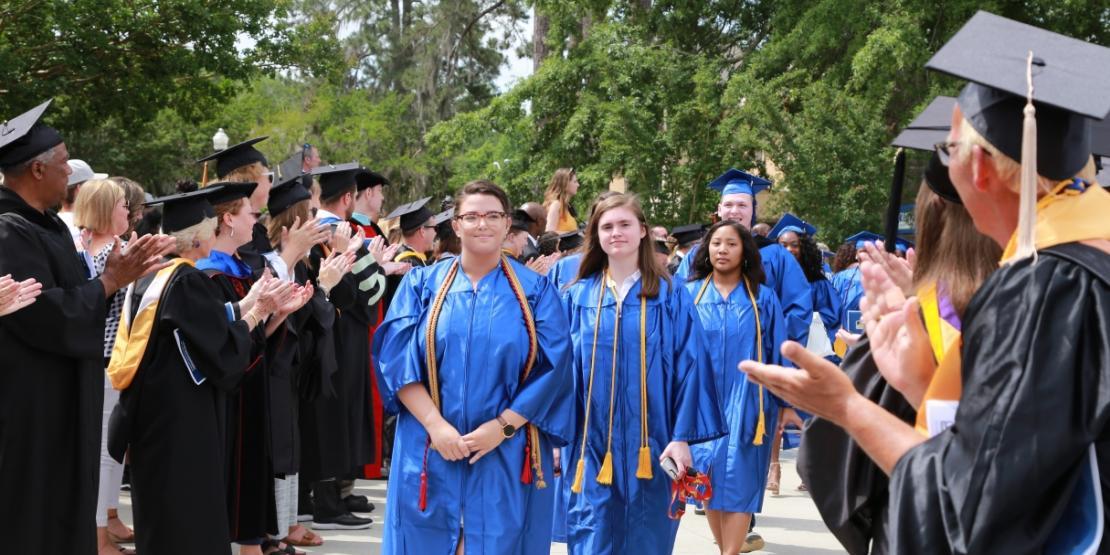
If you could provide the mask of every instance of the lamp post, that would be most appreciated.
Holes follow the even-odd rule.
[[[227,135],[222,128],[218,128],[218,131],[212,136],[213,148],[216,151],[220,151],[225,150],[228,146],[229,139]]]

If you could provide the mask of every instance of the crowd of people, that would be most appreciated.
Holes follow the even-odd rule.
[[[575,554],[671,553],[686,503],[698,505],[723,555],[759,550],[766,542],[755,529],[766,492],[780,492],[779,451],[802,445],[798,468],[828,527],[851,553],[1077,552],[1101,542],[1107,396],[1100,385],[1110,370],[1110,196],[1098,184],[1096,159],[1109,150],[1089,128],[1110,112],[1110,98],[1069,67],[1073,59],[1110,59],[1109,50],[980,12],[936,56],[929,67],[970,81],[957,100],[940,97],[896,139],[896,145],[932,152],[915,202],[915,240],[864,232],[846,238],[834,252],[816,240],[820,230],[800,216],[759,220],[756,197],[773,183],[754,172],[729,169],[707,185],[721,196],[711,220],[668,228],[649,221],[636,195],[607,191],[593,198],[579,223],[577,174],[571,167],[555,170],[541,202],[518,202],[491,180],[472,180],[437,206],[422,197],[382,214],[390,181],[358,163],[326,164],[310,144],[273,168],[252,139],[201,157],[200,182],[181,180],[172,194],[154,199],[134,180],[100,173],[69,155],[62,134],[41,122],[49,101],[5,123],[0,141],[0,347],[7,357],[0,379],[0,518],[20,532],[8,542],[19,553],[149,554],[289,553],[324,542],[313,530],[368,529],[375,506],[352,490],[356,479],[388,478],[382,553],[548,553],[554,540]],[[134,531],[116,513],[125,472],[133,498]],[[1044,94],[1031,85],[1038,60]]]

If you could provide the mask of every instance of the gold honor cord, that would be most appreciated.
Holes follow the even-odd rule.
[[[636,478],[648,480],[652,479],[651,456],[647,430],[648,426],[646,382],[646,298],[640,293],[640,353],[641,421],[640,445]],[[607,284],[610,280],[607,270],[600,285],[595,321],[582,441],[574,479],[571,489],[573,493],[581,493],[583,485],[585,462],[593,387],[596,365],[596,351],[601,315],[601,308]],[[617,350],[621,318],[621,303],[613,287],[609,286],[617,303],[613,343],[607,446],[605,455],[596,479],[599,484],[612,485],[612,430],[614,417],[617,368]]]
[[[427,327],[425,331],[425,358],[428,377],[428,389],[433,402],[437,410],[442,410],[437,361],[435,349],[435,333],[444,301],[458,272],[459,258],[455,257],[432,304]],[[502,256],[500,265],[521,308],[529,342],[529,352],[519,381],[523,384],[533,368],[538,352],[538,336],[533,315],[522,286],[506,257]],[[525,452],[525,462],[521,478],[524,483],[528,484],[532,483],[532,472],[536,477],[536,486],[541,489],[546,487],[542,467],[542,455],[540,447],[538,431],[535,425],[529,423],[526,427],[527,438]],[[426,442],[423,469],[421,475],[421,511],[426,507],[427,473],[427,453],[430,443],[430,435]]]
[[[760,314],[757,303],[747,278],[745,276],[744,284],[754,312],[756,321],[757,349],[757,361],[763,364],[763,352],[762,329]],[[759,413],[755,432],[752,444],[758,446],[763,445],[763,438],[766,433],[766,429],[764,405],[764,390],[762,385],[759,385]],[[707,290],[712,278],[712,273],[706,277],[695,299],[694,304],[698,305]]]

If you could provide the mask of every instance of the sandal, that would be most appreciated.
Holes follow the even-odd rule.
[[[116,544],[125,543],[135,543],[135,533],[120,520],[117,513],[113,514],[110,513],[108,518],[109,522],[113,520],[119,521],[128,532],[128,534],[124,536],[118,536],[109,530],[107,532],[109,540]]]
[[[281,541],[269,539],[263,541],[260,547],[265,555],[277,555],[281,554],[292,555],[307,555],[307,553],[298,551],[290,545],[284,545]]]
[[[293,546],[304,547],[312,547],[324,545],[324,539],[312,531],[302,527],[304,532],[299,539],[294,539],[291,535],[284,538],[280,541]]]
[[[771,463],[770,465],[768,478],[766,488],[768,490],[774,495],[779,495],[780,490],[781,470],[780,463]]]

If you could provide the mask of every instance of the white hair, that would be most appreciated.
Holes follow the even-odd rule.
[[[173,232],[168,234],[176,240],[175,252],[179,254],[194,248],[195,241],[206,241],[214,237],[218,222],[214,216],[210,218],[206,218],[200,222],[184,229]]]

